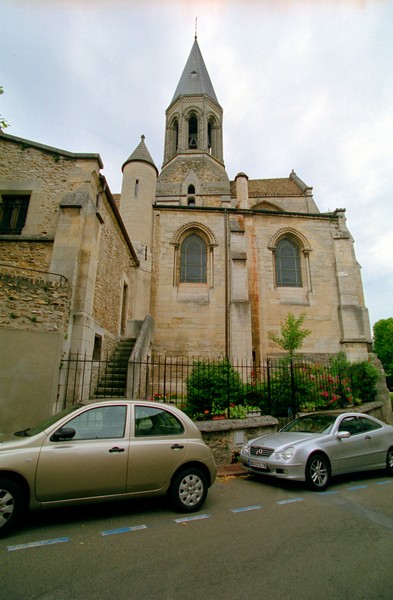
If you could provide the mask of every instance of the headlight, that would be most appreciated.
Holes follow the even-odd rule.
[[[248,455],[250,454],[250,447],[248,443],[247,443],[243,445],[241,452],[241,454]]]
[[[275,453],[275,458],[278,459],[288,460],[294,456],[295,452],[295,447],[289,447],[283,450],[282,450]]]

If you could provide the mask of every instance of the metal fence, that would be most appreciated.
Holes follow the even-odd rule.
[[[195,419],[228,418],[244,418],[253,414],[267,414],[278,417],[294,416],[299,411],[343,408],[353,401],[354,394],[351,378],[337,361],[312,361],[267,358],[259,364],[242,362],[232,363],[223,358],[210,359],[191,357],[170,357],[163,355],[153,355],[141,362],[129,361],[125,368],[126,372],[114,374],[110,359],[93,360],[79,354],[75,354],[62,361],[59,382],[59,396],[65,405],[88,399],[128,397],[151,400],[175,404]]]

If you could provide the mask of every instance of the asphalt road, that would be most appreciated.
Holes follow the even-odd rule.
[[[101,600],[105,599],[162,600],[232,600],[256,598],[260,600],[363,600],[391,600],[393,596],[392,560],[393,553],[393,480],[379,473],[368,476],[340,478],[324,493],[309,492],[300,485],[245,477],[221,477],[211,490],[202,511],[188,517],[170,512],[162,500],[140,501],[43,512],[31,515],[23,529],[0,541],[0,600]]]

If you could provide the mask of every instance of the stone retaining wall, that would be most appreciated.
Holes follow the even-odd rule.
[[[68,284],[65,280],[49,281],[49,276],[43,276],[39,273],[27,273],[20,276],[2,271],[0,275],[0,327],[29,331],[56,332],[66,333],[69,315],[71,291]]]
[[[279,424],[278,419],[270,416],[262,416],[258,417],[252,417],[241,420],[235,420],[225,419],[217,421],[202,421],[196,422],[197,428],[201,431],[203,439],[212,451],[218,466],[230,464],[236,462],[238,453],[243,443],[250,439],[263,435],[276,432],[279,428]],[[352,411],[366,413],[386,422],[384,415],[382,402],[373,402],[355,408],[333,411],[331,412],[338,413]]]
[[[261,416],[244,419],[227,419],[216,421],[202,421],[196,422],[197,428],[201,431],[203,439],[213,452],[217,465],[223,465],[230,464],[236,460],[236,455],[245,441],[265,434],[272,433],[278,430],[278,420],[270,416]]]

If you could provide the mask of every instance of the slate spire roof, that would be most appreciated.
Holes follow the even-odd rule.
[[[158,173],[158,170],[149,152],[145,143],[145,135],[141,135],[141,140],[139,144],[127,160],[123,163],[122,171],[127,163],[135,161],[145,162],[152,165]]]
[[[179,96],[200,95],[207,95],[218,104],[219,104],[199,47],[196,36],[191,51],[184,69],[171,102],[172,104]]]

